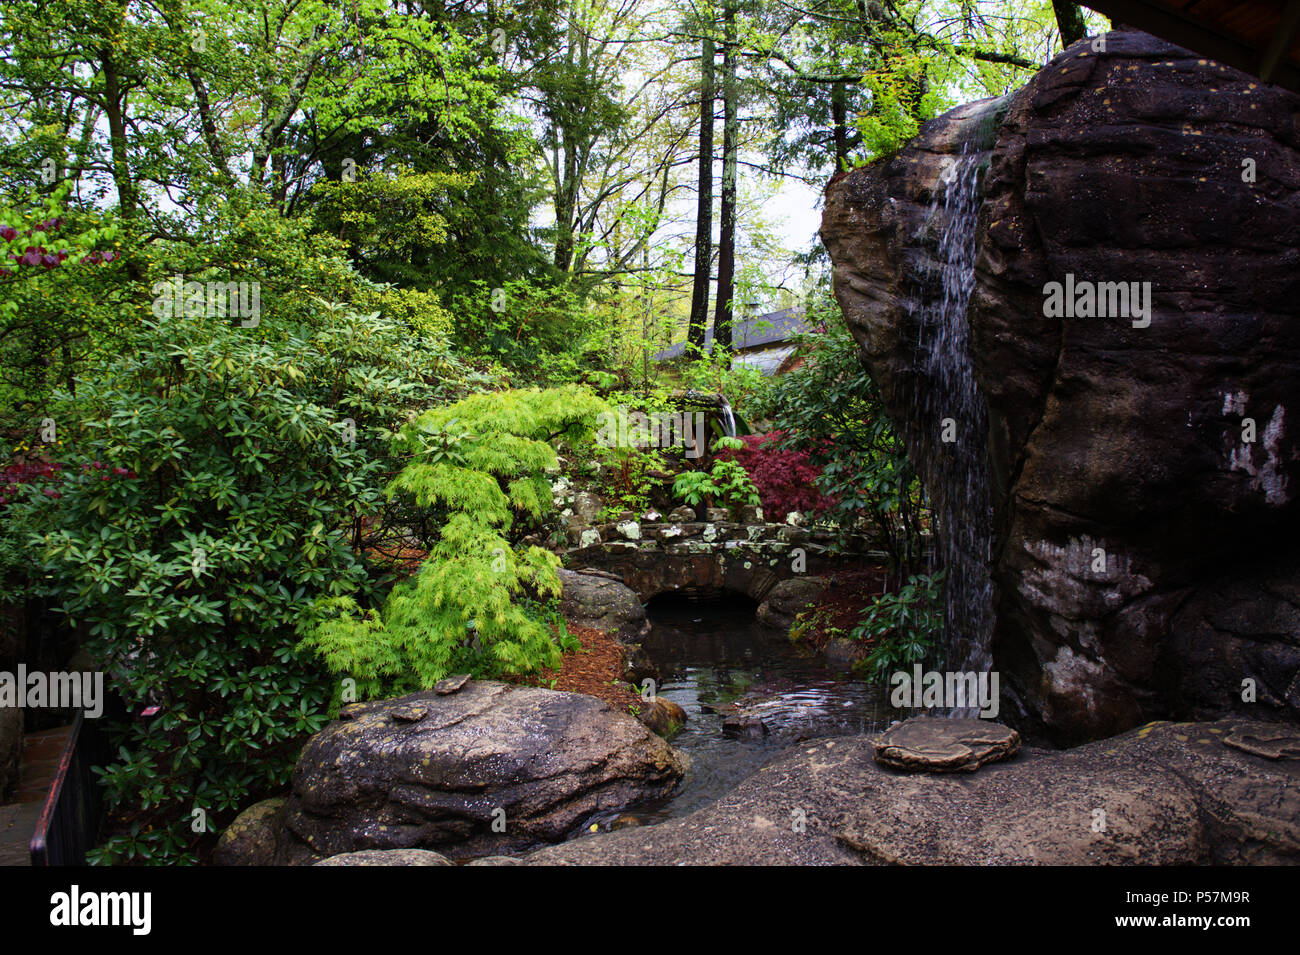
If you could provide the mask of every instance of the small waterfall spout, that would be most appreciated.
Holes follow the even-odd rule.
[[[732,407],[725,396],[719,395],[724,433],[726,437],[737,437],[737,428],[736,421]]]

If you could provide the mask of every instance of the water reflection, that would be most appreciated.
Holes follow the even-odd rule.
[[[685,815],[720,797],[789,745],[811,737],[876,732],[892,718],[885,692],[865,684],[846,667],[839,667],[789,641],[784,633],[762,627],[755,621],[753,603],[734,601],[691,602],[684,600],[665,601],[661,598],[650,605],[652,629],[642,646],[661,676],[657,692],[685,708],[689,720],[671,744],[691,755],[692,769],[675,796],[657,809],[604,820],[602,827],[654,822]]]

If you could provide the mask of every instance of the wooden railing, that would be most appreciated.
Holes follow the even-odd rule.
[[[98,719],[87,719],[83,712],[76,717],[43,806],[35,832],[30,843],[32,866],[77,866],[86,864],[86,854],[96,843],[103,812],[102,794],[91,766],[103,764],[107,751],[107,739]]]

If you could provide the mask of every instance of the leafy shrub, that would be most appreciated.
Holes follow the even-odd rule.
[[[328,363],[315,362],[303,388],[321,405],[332,408],[355,425],[356,440],[378,457],[389,458],[391,441],[413,412],[460,399],[473,388],[486,385],[491,379],[466,367],[452,353],[444,339],[417,335],[405,322],[379,313],[362,314],[351,311],[346,305],[326,304],[328,318],[304,329],[301,349],[328,359]]]
[[[801,346],[807,362],[774,382],[766,410],[782,436],[773,442],[777,447],[807,452],[810,465],[820,470],[814,484],[827,503],[821,516],[843,532],[870,529],[898,568],[916,569],[920,564],[927,513],[922,488],[902,442],[882,406],[879,391],[861,365],[856,346],[835,303],[824,300],[809,310],[813,321],[825,330],[807,336]]]
[[[695,508],[703,502],[707,507],[717,503],[732,510],[747,505],[759,505],[761,501],[759,494],[748,474],[740,464],[731,460],[715,459],[710,471],[686,471],[677,476],[673,486],[673,495]]]
[[[930,575],[913,575],[898,591],[880,595],[866,609],[859,625],[850,632],[850,638],[871,643],[872,649],[860,664],[877,678],[884,679],[894,672],[921,662],[939,647],[943,636],[943,599],[942,586],[943,570]]]
[[[559,665],[561,648],[537,599],[559,596],[558,557],[537,546],[515,547],[509,535],[518,517],[539,519],[552,502],[547,472],[558,467],[554,440],[588,441],[604,402],[579,387],[536,389],[479,394],[424,414],[403,428],[394,445],[414,456],[388,488],[388,493],[410,492],[418,504],[440,513],[441,529],[417,575],[396,585],[381,610],[366,610],[349,595],[319,600],[314,617],[302,623],[303,647],[320,655],[332,672],[355,680],[358,696],[371,697],[429,687],[453,672],[468,672],[481,677],[526,673]]]
[[[339,374],[338,359],[296,336],[274,347],[226,324],[175,317],[145,327],[133,351],[80,383],[75,396],[63,396],[54,416],[70,425],[58,496],[28,495],[19,504],[40,531],[34,542],[40,592],[89,633],[88,648],[135,718],[115,727],[116,753],[98,772],[119,830],[92,854],[95,861],[194,862],[201,837],[191,831],[192,811],[201,808],[212,822],[286,782],[301,740],[323,724],[331,688],[308,656],[296,650],[295,623],[319,595],[366,594],[371,586],[366,566],[349,541],[348,528],[378,506],[377,467],[361,443],[345,440],[337,411],[318,402],[323,382]]]
[[[56,499],[62,497],[59,488],[63,470],[59,464],[41,460],[14,461],[0,470],[0,579],[7,597],[19,594],[24,588],[30,567],[29,541],[32,529],[32,509],[38,503],[32,499],[41,496]]]
[[[594,319],[577,292],[567,285],[547,283],[529,279],[513,279],[494,289],[482,281],[472,283],[452,298],[452,311],[455,317],[455,340],[468,354],[488,356],[499,361],[522,381],[546,384],[572,380],[576,377],[587,339],[594,327]]]
[[[0,508],[36,489],[41,489],[49,496],[58,496],[58,491],[56,486],[62,467],[56,463],[37,459],[12,462],[0,470]]]

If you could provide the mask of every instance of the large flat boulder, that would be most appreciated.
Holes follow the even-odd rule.
[[[1234,734],[1253,735],[1276,733],[1276,725],[1224,722],[1212,723],[1157,723],[1111,739],[1061,752],[1027,750],[1010,762],[987,765],[971,776],[897,776],[869,781],[861,804],[847,810],[837,824],[841,840],[877,861],[910,864],[1040,864],[1063,865],[1132,864],[1160,865],[1300,863],[1300,759],[1262,758],[1226,744]],[[1282,729],[1299,743],[1300,734]]]
[[[686,771],[686,758],[632,717],[591,696],[473,680],[451,695],[424,692],[384,701],[345,707],[340,718],[310,739],[295,766],[292,793],[279,819],[284,832],[278,844],[278,863],[305,862],[360,850],[423,848],[458,857],[501,853],[564,839],[593,815],[636,806],[668,796]]]

